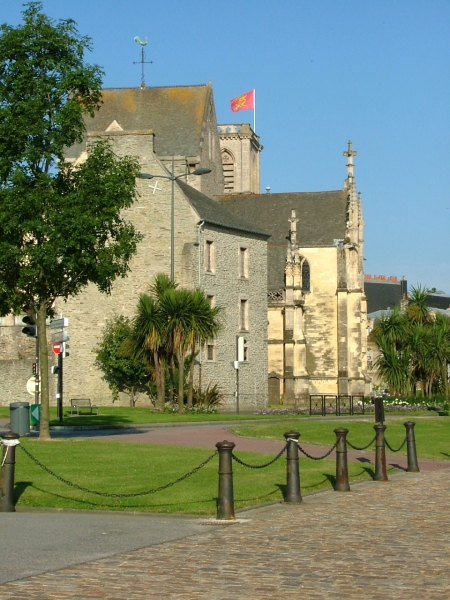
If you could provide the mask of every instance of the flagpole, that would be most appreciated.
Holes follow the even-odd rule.
[[[256,135],[256,91],[254,88],[253,92],[254,98],[254,132]]]

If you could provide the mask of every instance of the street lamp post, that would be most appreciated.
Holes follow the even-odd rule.
[[[174,173],[174,157],[172,154],[172,171],[170,175],[156,175],[145,173],[139,173],[137,177],[142,179],[163,178],[171,181],[171,254],[170,276],[172,281],[175,281],[174,272],[174,260],[175,248],[174,231],[175,209],[175,181],[183,177],[187,177],[189,175],[194,175],[199,176],[210,173],[212,169],[206,168],[199,168],[190,173],[179,174],[175,176]]]

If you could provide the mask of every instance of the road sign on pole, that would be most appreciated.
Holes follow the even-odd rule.
[[[38,383],[39,388],[37,389],[40,389],[40,381],[37,381],[36,377],[33,376],[28,379],[26,386],[27,392],[31,395],[35,395],[36,388]]]
[[[64,342],[69,341],[69,337],[67,331],[63,330],[63,331],[56,333],[52,335],[52,341],[53,343]]]
[[[62,351],[62,343],[53,343],[52,345],[52,349],[53,353],[57,355],[61,353]]]
[[[68,327],[69,322],[68,318],[64,317],[63,318],[52,320],[50,323],[50,329],[62,329],[60,328]]]

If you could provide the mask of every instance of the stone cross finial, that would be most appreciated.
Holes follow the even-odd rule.
[[[357,151],[352,150],[352,143],[349,139],[348,144],[348,150],[343,152],[343,155],[348,157],[348,162],[347,166],[348,172],[348,177],[351,178],[354,176],[353,171],[354,166],[353,163],[353,157],[357,155]]]

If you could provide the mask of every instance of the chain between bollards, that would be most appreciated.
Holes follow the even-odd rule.
[[[414,432],[415,422],[405,422],[404,425],[406,429],[407,456],[407,472],[419,472],[419,465],[418,467],[416,448]]]
[[[226,441],[216,443],[219,455],[219,479],[218,492],[217,515],[217,520],[235,520],[234,505],[233,479],[232,464],[232,452],[235,446],[233,442]]]
[[[376,481],[388,481],[386,466],[385,441],[384,433],[386,429],[386,425],[379,423],[374,426],[376,433],[376,443],[375,466],[375,474],[373,479]]]
[[[291,431],[284,434],[287,444],[287,481],[285,498],[285,502],[295,504],[299,504],[303,502],[300,489],[300,476],[299,465],[298,442],[300,436],[299,432]]]
[[[14,497],[14,485],[15,463],[15,447],[20,443],[19,441],[20,435],[10,432],[1,437],[1,443],[3,446],[3,453],[0,477],[0,512],[15,512]]]
[[[338,428],[334,430],[337,439],[336,444],[336,474],[335,491],[350,491],[348,475],[347,450],[346,439],[349,429],[342,428]]]

